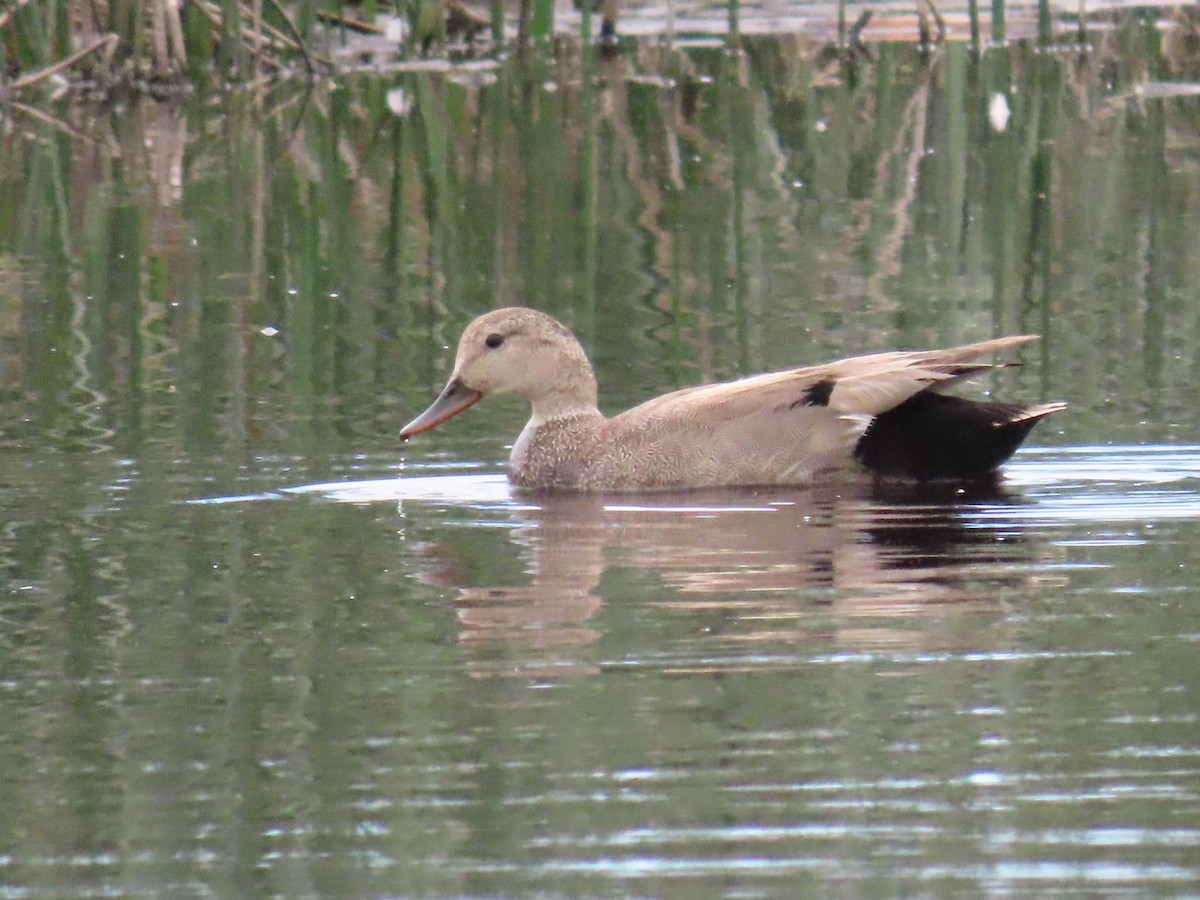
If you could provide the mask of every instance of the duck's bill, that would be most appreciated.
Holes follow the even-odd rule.
[[[481,399],[483,393],[465,387],[457,378],[452,378],[434,402],[421,414],[402,428],[400,432],[400,438],[405,441],[414,436],[430,430],[473,405]]]

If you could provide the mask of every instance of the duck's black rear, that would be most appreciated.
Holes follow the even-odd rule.
[[[869,471],[882,476],[916,479],[920,481],[943,480],[972,481],[994,476],[997,470],[1017,449],[1041,417],[1060,408],[1056,405],[1030,409],[1019,405],[976,401],[926,390],[915,395],[896,407],[876,417],[855,447],[854,455]]]

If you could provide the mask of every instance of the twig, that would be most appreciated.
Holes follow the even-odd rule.
[[[186,44],[183,33],[179,4],[168,0],[163,0],[164,6],[164,13],[166,18],[175,60],[181,67],[186,66],[187,60]]]
[[[216,28],[221,28],[223,24],[222,16],[215,6],[205,0],[196,0],[194,5]],[[271,57],[263,57],[262,62],[276,69],[281,68],[281,64]],[[250,30],[243,26],[241,30],[243,38],[249,38]],[[269,42],[273,48],[280,41],[273,37]]]
[[[869,59],[871,58],[871,53],[862,40],[862,34],[872,16],[872,9],[866,9],[859,16],[853,26],[849,29],[847,37],[847,48],[853,52],[861,53]]]
[[[156,63],[160,70],[178,72],[186,66],[186,51],[179,14],[178,0],[152,0],[150,10]]]
[[[300,53],[311,76],[313,71],[309,54],[298,31],[277,0],[268,0],[287,24],[292,36],[286,35],[281,31],[268,23],[261,22],[262,31],[270,34],[274,39],[276,43],[280,43],[286,48]],[[260,36],[254,32],[243,27],[243,36],[250,41],[262,40]],[[244,12],[250,12],[245,0],[240,0],[241,5]]]
[[[296,37],[290,38],[272,25],[264,23],[263,30],[269,38],[267,42],[274,49],[284,48],[293,50],[301,54],[310,73],[313,74],[312,59],[332,69],[334,63],[326,58],[309,52],[304,46],[294,25],[286,15],[283,17],[289,28]],[[215,25],[219,27],[223,21],[220,11],[211,0],[195,0],[195,5]],[[250,28],[242,25],[241,36],[247,40],[254,40],[254,34]],[[263,60],[275,68],[281,68],[281,63],[268,57]],[[280,13],[277,0],[270,0]]]
[[[109,49],[115,46],[119,39],[118,35],[110,33],[98,39],[88,46],[72,54],[61,61],[11,82],[8,86],[11,91],[20,90],[34,85],[49,78],[60,71],[69,67],[83,58],[102,48]]]
[[[352,18],[348,16],[318,10],[315,14],[317,19],[328,24],[338,25],[359,33],[377,35],[383,35],[387,32],[383,27]]]
[[[17,101],[9,101],[4,104],[5,112],[17,112],[49,125],[58,131],[71,137],[94,145],[102,148],[111,155],[115,155],[118,151],[111,140],[102,140],[77,129],[61,119],[50,114],[39,108],[30,106]]]
[[[313,57],[305,46],[302,37],[295,25],[280,4],[279,0],[269,0],[270,4],[274,7],[279,15],[287,24],[288,29],[292,34],[296,48],[301,55],[310,78],[315,78],[315,73],[313,62]],[[318,56],[322,64],[332,68],[332,61]]]

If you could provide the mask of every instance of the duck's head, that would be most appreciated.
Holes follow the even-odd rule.
[[[430,407],[401,430],[400,437],[404,440],[431,429],[473,405],[485,396],[509,394],[523,397],[532,403],[534,420],[542,420],[579,412],[594,411],[596,407],[596,383],[592,368],[582,347],[569,329],[548,315],[531,309],[514,307],[493,311],[473,320],[460,338],[453,372],[446,386]]]

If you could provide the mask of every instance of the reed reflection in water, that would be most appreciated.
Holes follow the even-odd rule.
[[[592,74],[577,53],[355,77],[310,97],[282,89],[264,112],[198,99],[187,109],[146,101],[113,118],[67,106],[60,121],[4,109],[18,127],[0,150],[0,264],[5,274],[0,357],[15,389],[1,398],[0,445],[108,449],[131,456],[156,441],[190,454],[376,452],[394,448],[394,423],[438,386],[448,367],[446,347],[475,314],[516,301],[553,313],[576,329],[598,367],[608,409],[624,407],[671,388],[883,349],[940,346],[1011,332],[1040,332],[1015,400],[1070,399],[1073,413],[1059,425],[1070,441],[1161,441],[1196,423],[1192,398],[1200,305],[1190,302],[1198,275],[1195,96],[1172,96],[1164,87],[1194,82],[1196,62],[1181,43],[1126,22],[1078,58],[1019,42],[975,56],[957,44],[926,60],[910,45],[881,45],[876,62],[854,69],[829,60],[809,41],[763,36],[731,48],[632,42]],[[1010,113],[1000,129],[987,113],[999,97]]]

